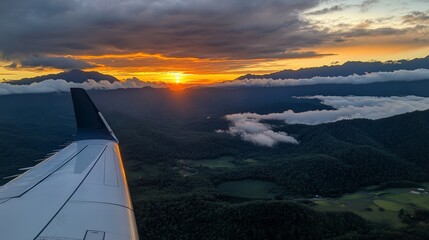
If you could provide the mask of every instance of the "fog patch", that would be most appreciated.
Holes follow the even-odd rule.
[[[319,77],[296,79],[274,79],[270,78],[260,79],[247,79],[230,81],[212,85],[214,87],[274,87],[297,86],[309,85],[324,84],[365,84],[381,82],[411,81],[424,80],[429,79],[429,69],[417,69],[415,70],[399,70],[391,72],[379,72],[367,73],[363,75],[359,75],[355,74],[348,76],[324,77]]]
[[[251,142],[257,145],[262,146],[272,147],[279,143],[287,143],[298,144],[298,140],[284,132],[272,130],[274,126],[260,121],[273,120],[282,121],[288,124],[297,124],[314,125],[352,119],[368,119],[375,120],[415,111],[423,111],[429,109],[429,98],[413,96],[397,97],[350,96],[311,96],[309,97],[300,97],[306,99],[319,99],[324,104],[336,108],[333,110],[315,110],[303,112],[295,112],[292,110],[288,110],[281,113],[259,114],[253,113],[241,113],[226,115],[225,117],[230,123],[230,127],[226,130],[217,130],[218,133],[226,133],[235,136],[239,136],[245,141]]]
[[[62,79],[55,80],[51,79],[38,82],[27,85],[17,85],[9,83],[0,83],[0,95],[20,94],[35,93],[41,93],[64,92],[69,92],[71,88],[82,88],[86,90],[111,90],[118,89],[141,88],[147,87],[158,88],[165,88],[168,86],[166,84],[141,81],[135,78],[121,81],[122,82],[117,81],[112,83],[106,80],[98,81],[92,80],[90,79],[85,82],[81,83],[68,82]]]
[[[227,115],[226,117],[232,124],[228,130],[217,130],[218,134],[224,132],[230,134],[234,136],[240,136],[244,141],[248,141],[261,146],[273,147],[276,143],[281,142],[289,143],[294,144],[298,144],[298,141],[284,132],[274,132],[269,124],[259,122],[261,119],[242,117],[236,114],[231,115]]]

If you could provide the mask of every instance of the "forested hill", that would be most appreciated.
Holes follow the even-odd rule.
[[[275,128],[276,131],[283,131],[297,138],[301,144],[296,145],[286,144],[281,144],[274,148],[260,149],[258,155],[267,156],[268,163],[264,167],[250,168],[244,170],[228,172],[214,178],[214,182],[252,178],[273,181],[283,186],[292,194],[335,196],[348,192],[355,192],[361,187],[399,180],[410,180],[418,182],[429,181],[429,147],[429,111],[420,111],[374,121],[361,119],[349,120],[313,126],[301,125],[285,125]]]
[[[352,61],[339,65],[306,68],[302,68],[298,70],[285,70],[273,73],[261,75],[257,75],[249,74],[242,76],[236,79],[260,79],[264,78],[281,79],[286,79],[291,78],[295,79],[306,78],[310,78],[318,76],[322,77],[335,76],[347,76],[355,74],[362,75],[366,73],[377,72],[391,72],[397,70],[412,70],[429,67],[429,56],[422,58],[418,58],[411,60],[405,60],[382,62],[366,62]]]

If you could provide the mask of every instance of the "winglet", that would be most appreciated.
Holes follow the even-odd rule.
[[[76,140],[103,139],[119,142],[110,127],[105,120],[103,116],[99,111],[88,95],[84,89],[78,88],[70,88],[71,93],[73,102],[77,128]]]

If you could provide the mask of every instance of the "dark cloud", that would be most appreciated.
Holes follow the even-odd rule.
[[[0,52],[7,57],[54,54],[59,55],[121,53],[140,51],[150,53],[160,53],[166,56],[237,59],[260,58],[288,58],[288,54],[291,50],[314,46],[324,41],[328,37],[323,32],[315,30],[310,24],[300,17],[300,13],[318,5],[319,0],[304,0],[300,1],[290,0],[221,0],[217,1],[207,0],[185,0],[181,1],[169,0],[155,1],[145,0],[141,1],[125,0],[120,1],[108,0],[74,0],[66,1],[44,0],[35,1],[29,0],[1,0],[0,5]]]
[[[324,8],[319,10],[317,10],[307,13],[307,15],[321,15],[330,13],[340,11],[341,11],[345,8],[341,5],[336,5],[328,8]]]
[[[349,38],[357,37],[361,37],[382,36],[388,36],[404,34],[412,30],[413,29],[401,29],[386,27],[382,28],[376,28],[372,29],[362,28],[356,28],[352,29],[349,31],[340,33],[341,36]]]
[[[341,43],[341,42],[345,42],[346,40],[342,38],[341,38],[334,39],[334,42]]]
[[[390,27],[384,22],[391,20],[393,17],[384,17],[372,19],[364,19],[358,24],[354,25],[346,25],[340,24],[336,26],[339,28],[343,28],[341,31],[332,32],[332,36],[336,35],[338,37],[333,41],[337,42],[341,42],[345,40],[355,40],[359,38],[372,37],[382,37],[391,36],[390,40],[397,43],[401,42],[404,43],[411,44],[412,39],[418,39],[422,37],[425,38],[427,35],[429,28],[423,24],[416,24],[417,20],[413,20],[413,22],[411,25],[411,18],[415,18],[416,16],[411,17],[412,13],[403,17],[405,22],[405,18],[409,19],[409,25],[405,27]],[[420,21],[423,21],[424,17],[419,14],[418,13]],[[387,27],[379,27],[380,23],[384,24],[380,24]],[[399,36],[401,37],[394,37]]]
[[[368,11],[371,6],[380,1],[378,0],[364,0],[359,6],[361,11],[364,12]]]
[[[304,52],[285,52],[284,54],[284,58],[294,59],[305,58],[311,58],[320,57],[336,55],[337,54],[321,54],[314,51],[308,51]]]
[[[429,24],[429,11],[425,12],[418,11],[414,11],[402,17],[403,22],[407,24],[413,24],[411,25],[422,24]]]
[[[30,56],[20,59],[8,66],[10,68],[19,68],[17,67],[26,68],[45,68],[45,67],[61,69],[80,69],[93,68],[97,66],[97,65],[89,63],[88,62],[72,58],[73,57],[59,57],[37,56]]]
[[[3,67],[5,67],[11,69],[13,69],[18,68],[18,64],[14,62],[10,64]]]
[[[334,6],[321,9],[306,13],[306,15],[320,15],[327,14],[344,10],[351,8],[357,8],[362,12],[367,12],[370,8],[370,7],[379,2],[379,0],[365,0],[358,4],[344,4],[334,5]]]

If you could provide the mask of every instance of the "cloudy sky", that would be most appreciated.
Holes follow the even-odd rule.
[[[385,60],[408,59],[429,55],[429,0],[236,0],[63,0],[0,0],[0,80],[9,80],[72,69],[81,69],[99,71],[113,75],[121,79],[136,77],[148,81],[203,83],[233,79],[246,73],[266,73],[288,68],[295,69],[302,67],[316,66],[342,63],[349,60]]]

